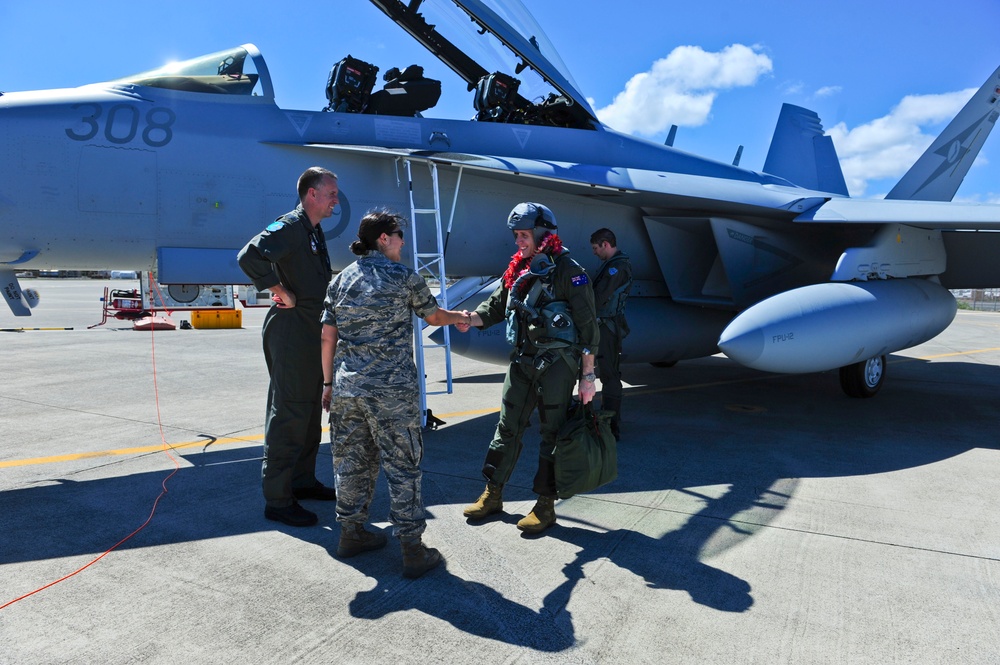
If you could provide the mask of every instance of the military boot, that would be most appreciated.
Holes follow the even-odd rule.
[[[418,537],[400,540],[403,560],[403,576],[407,578],[418,578],[441,563],[443,558],[437,549],[425,547],[420,536]]]
[[[361,523],[353,522],[342,522],[341,533],[336,555],[341,558],[348,558],[369,551],[380,549],[386,545],[387,539],[385,534],[367,531]]]
[[[464,516],[471,519],[482,519],[494,513],[501,511],[503,507],[502,494],[502,485],[490,482],[487,485],[483,493],[476,502],[465,507],[463,511]]]
[[[556,522],[556,516],[554,510],[554,505],[555,497],[540,495],[536,503],[531,512],[517,523],[517,528],[527,533],[532,534],[539,533],[547,528]]]

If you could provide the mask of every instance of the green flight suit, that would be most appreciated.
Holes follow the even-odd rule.
[[[623,338],[629,333],[624,313],[625,305],[632,283],[632,271],[629,257],[623,252],[619,251],[601,265],[594,280],[595,301],[600,328],[600,342],[597,358],[597,373],[602,385],[602,409],[615,411],[614,428],[617,431],[623,391],[620,371],[620,358]]]
[[[265,318],[262,331],[263,348],[270,378],[265,420],[264,459],[262,466],[262,490],[268,506],[279,508],[293,504],[293,489],[313,487],[316,483],[315,464],[322,433],[322,404],[321,317],[326,288],[333,274],[322,229],[318,226],[314,228],[301,206],[279,218],[248,243],[238,254],[239,265],[261,292],[280,283],[296,296],[296,305],[292,308],[282,308],[272,305]]]
[[[580,357],[583,349],[596,350],[599,340],[593,291],[585,270],[564,252],[554,257],[555,267],[550,277],[553,300],[567,302],[577,334],[577,342],[563,349],[538,349],[523,332],[527,329],[527,315],[518,309],[519,333],[504,382],[500,418],[483,466],[483,474],[488,481],[502,485],[510,478],[522,449],[522,439],[531,413],[538,407],[541,437],[538,467],[533,484],[534,491],[541,496],[556,496],[554,469],[554,451],[558,430],[566,420],[575,385],[580,375]],[[509,291],[501,281],[494,293],[475,310],[486,328],[506,320]],[[544,295],[539,302],[529,304],[540,310],[547,299]],[[544,363],[545,367],[540,369],[536,365]]]

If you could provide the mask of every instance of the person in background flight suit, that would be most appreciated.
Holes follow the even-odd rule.
[[[559,429],[566,422],[575,384],[579,378],[579,399],[587,405],[595,394],[594,355],[599,341],[593,292],[586,271],[569,256],[556,232],[557,223],[549,207],[528,201],[514,207],[507,221],[518,249],[494,293],[471,314],[471,324],[483,329],[506,320],[508,340],[514,347],[504,384],[499,421],[482,469],[488,485],[477,502],[466,507],[463,514],[472,522],[502,510],[502,488],[511,476],[522,448],[522,438],[532,412],[538,407],[542,440],[533,488],[538,498],[530,514],[519,521],[516,527],[529,534],[539,533],[557,521],[553,506],[556,496],[554,465],[555,442]],[[457,323],[459,332],[466,332],[470,326]]]
[[[273,303],[266,315],[262,330],[263,348],[270,379],[266,410],[262,488],[266,503],[264,517],[293,526],[308,526],[318,523],[317,515],[299,505],[298,499],[336,500],[335,490],[319,483],[315,474],[315,464],[322,433],[322,371],[320,347],[322,303],[332,273],[329,255],[320,222],[331,215],[338,202],[338,184],[336,174],[319,167],[310,167],[299,177],[297,187],[300,202],[296,209],[280,217],[250,241],[238,254],[238,263],[259,291],[271,290]]]
[[[593,284],[598,319],[600,326],[600,342],[597,357],[597,373],[602,385],[602,409],[616,412],[610,424],[616,440],[620,440],[620,420],[622,397],[622,387],[620,369],[620,358],[623,340],[629,331],[625,318],[625,306],[632,284],[632,270],[629,257],[618,248],[615,234],[607,228],[601,228],[592,234],[590,240],[593,254],[602,261]]]

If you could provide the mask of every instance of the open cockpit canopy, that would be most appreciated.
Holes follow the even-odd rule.
[[[474,104],[478,119],[487,121],[592,128],[598,124],[594,112],[574,81],[552,44],[532,16],[518,0],[370,0],[380,9],[461,77],[475,94]]]

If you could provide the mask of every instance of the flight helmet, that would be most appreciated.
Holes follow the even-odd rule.
[[[547,206],[532,202],[523,202],[515,206],[510,213],[507,222],[508,228],[512,231],[533,229],[535,242],[540,245],[543,238],[547,232],[555,232],[558,227],[553,213]]]

